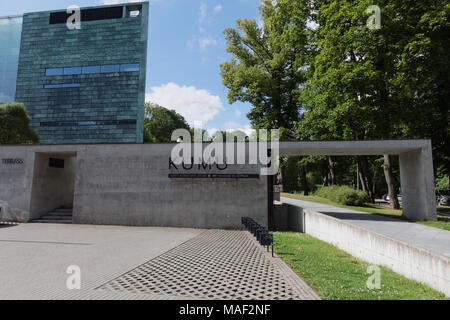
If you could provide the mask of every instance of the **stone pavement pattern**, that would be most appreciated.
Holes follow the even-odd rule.
[[[247,232],[237,231],[209,230],[198,236],[152,260],[124,275],[100,287],[102,289],[125,292],[124,291],[141,293],[166,294],[204,299],[282,300],[318,299],[317,295],[304,283],[292,281],[273,261],[280,258],[271,259],[250,237]]]
[[[262,297],[269,299],[319,299],[316,293],[310,288],[278,257],[272,258],[252,237],[249,232],[171,228],[153,228],[49,224],[21,224],[16,226],[0,225],[0,299],[224,299],[258,299]],[[81,267],[82,290],[68,290],[65,284],[69,275],[66,271],[71,264]],[[151,283],[158,283],[157,288]],[[156,266],[162,269],[155,270]]]
[[[409,244],[446,257],[450,257],[450,231],[388,217],[361,212],[344,208],[336,207],[318,203],[288,198],[286,197],[281,197],[281,202],[293,205],[331,216],[343,220],[347,222]]]

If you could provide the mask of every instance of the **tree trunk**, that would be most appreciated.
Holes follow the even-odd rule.
[[[397,186],[393,177],[391,160],[389,155],[384,155],[384,171],[386,182],[388,187],[389,201],[390,207],[393,209],[400,209],[400,207],[397,195]]]
[[[328,175],[329,175],[328,169],[328,165],[326,164],[325,163],[323,167],[322,165],[323,175],[324,175],[323,178],[323,183],[322,187],[325,187],[329,185],[329,179]]]
[[[375,203],[374,195],[371,188],[372,183],[370,174],[368,168],[368,161],[366,156],[356,156],[356,159],[358,163],[359,169],[359,176],[362,188],[362,189],[368,196],[371,203]]]
[[[332,185],[336,185],[336,180],[334,168],[334,163],[331,157],[332,156],[328,156],[328,167],[330,172],[331,184]]]
[[[304,165],[302,168],[302,177],[304,189],[304,195],[307,196],[309,195],[308,185],[307,178],[307,173],[306,168]]]

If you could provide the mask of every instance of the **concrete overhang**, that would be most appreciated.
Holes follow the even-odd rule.
[[[384,154],[397,155],[413,151],[417,151],[428,146],[430,142],[429,140],[371,140],[367,141],[305,141],[283,142],[279,142],[280,155],[286,156],[291,155],[334,155],[338,156],[353,155],[382,155]]]

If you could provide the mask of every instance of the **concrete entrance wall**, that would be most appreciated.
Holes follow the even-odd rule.
[[[30,208],[30,219],[38,219],[43,215],[59,207],[73,207],[75,174],[76,170],[76,158],[65,155],[54,155],[42,153],[36,153],[34,166]],[[49,160],[51,157],[64,160],[64,168],[49,167]]]
[[[267,176],[248,178],[169,178],[169,160],[174,144],[110,144],[108,145],[76,145],[0,146],[0,159],[21,159],[20,163],[0,163],[0,203],[1,207],[0,220],[25,222],[38,217],[40,213],[55,205],[54,199],[68,192],[60,183],[70,181],[59,174],[58,180],[52,178],[53,168],[42,169],[48,162],[48,158],[41,155],[58,155],[62,157],[76,156],[76,169],[74,193],[73,223],[91,224],[209,228],[236,229],[241,228],[241,216],[249,216],[267,227],[268,206],[267,199]],[[258,175],[260,171],[259,165],[230,166],[219,173],[225,173]],[[218,173],[218,169],[200,168],[195,167],[188,173]],[[45,184],[52,180],[52,190],[45,190]],[[60,194],[58,188],[63,188]]]

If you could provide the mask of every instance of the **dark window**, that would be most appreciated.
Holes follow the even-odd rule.
[[[82,73],[85,74],[91,74],[100,73],[101,69],[100,66],[87,66],[82,68]]]
[[[46,69],[46,76],[54,76],[63,75],[63,68],[50,68]]]
[[[76,75],[81,74],[81,67],[67,67],[69,68],[64,68],[64,75]]]
[[[106,73],[119,72],[120,70],[120,66],[118,65],[103,65],[105,66],[101,66],[101,73]]]
[[[122,64],[120,67],[120,72],[130,72],[139,71],[139,67],[140,68],[139,64]]]
[[[117,6],[115,7],[88,9],[81,10],[81,21],[90,21],[112,19],[117,19],[123,17],[123,6]],[[69,14],[65,11],[50,13],[50,19],[49,24],[59,24],[66,23],[68,19],[72,14]]]
[[[50,158],[49,159],[49,167],[58,168],[64,168],[64,159]]]
[[[93,9],[81,10],[81,20],[84,21],[105,20],[108,19],[115,19],[122,18],[123,16],[123,7],[121,6],[115,6],[117,7],[101,8]]]
[[[50,13],[50,24],[55,24],[66,23],[68,19],[69,16],[70,18],[70,14],[66,14],[68,13],[64,11],[62,12],[60,12]]]

